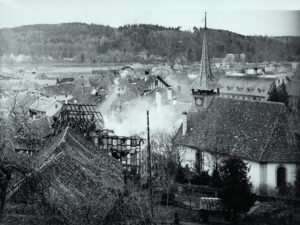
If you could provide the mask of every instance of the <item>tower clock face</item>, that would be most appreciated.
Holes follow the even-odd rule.
[[[196,106],[198,106],[202,107],[204,102],[204,99],[202,98],[196,98],[195,101]]]

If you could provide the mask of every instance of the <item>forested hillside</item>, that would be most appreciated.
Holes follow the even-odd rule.
[[[178,58],[186,59],[191,62],[200,60],[201,54],[203,29],[194,28],[193,32],[185,31],[181,31],[180,27],[174,28],[169,28],[156,25],[127,25],[117,28],[102,25],[78,23],[65,23],[67,24],[48,25],[44,24],[38,25],[20,26],[22,27],[0,29],[0,56],[19,55],[23,55],[30,56],[31,60],[36,61],[48,59],[56,61],[71,60],[78,62],[124,62],[158,60],[172,60]],[[247,57],[247,61],[282,60],[294,61],[295,60],[300,60],[300,46],[299,42],[283,42],[271,38],[260,36],[244,36],[229,31],[208,29],[209,47],[210,57],[223,57],[228,53],[245,53]]]

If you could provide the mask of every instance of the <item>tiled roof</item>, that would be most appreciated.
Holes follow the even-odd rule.
[[[293,122],[286,108],[283,103],[249,101],[216,97],[212,100],[208,108],[200,111],[192,111],[187,114],[188,118],[187,131],[186,135],[182,136],[182,132],[179,130],[175,141],[180,145],[224,155],[234,155],[248,160],[272,162],[300,162],[300,152],[299,147],[296,143]]]
[[[18,101],[16,106],[15,111],[20,114],[23,115],[27,113],[29,109],[29,106],[35,102],[37,100],[37,96],[33,95],[26,95]]]
[[[42,93],[46,96],[52,96],[63,95],[63,92],[57,87],[59,86],[53,85],[48,85],[50,86],[45,86],[41,88]]]
[[[89,94],[85,94],[83,95],[79,95],[73,99],[76,100],[77,100],[77,104],[85,104],[98,105],[101,101],[101,96],[98,96]]]
[[[51,127],[53,122],[51,118],[46,116],[30,121],[28,124],[28,129],[30,129],[30,131],[33,137],[37,138],[37,139],[46,137],[52,134],[53,132],[52,127]]]
[[[64,94],[68,94],[68,95],[72,93],[74,91],[75,85],[76,84],[70,83],[59,83],[61,84],[57,84],[57,86]]]
[[[17,135],[13,140],[14,148],[16,149],[37,150],[38,147],[36,141],[40,144],[48,138],[53,132],[52,127],[53,121],[51,117],[46,117],[46,116],[28,122],[21,126],[19,125],[17,129]]]
[[[74,80],[74,78],[63,78],[57,83],[64,83],[73,82]]]
[[[45,179],[49,193],[45,198],[45,202],[51,202],[62,214],[70,224],[82,224],[88,215],[91,223],[98,221],[106,215],[113,206],[118,196],[118,194],[123,188],[123,176],[121,163],[109,156],[96,149],[93,144],[87,141],[67,127],[67,128],[51,141],[45,148],[37,158],[35,168]]]

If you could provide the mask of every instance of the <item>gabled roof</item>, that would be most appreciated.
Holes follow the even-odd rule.
[[[87,141],[68,127],[57,136],[48,144],[37,158],[35,167],[38,173],[43,177],[47,183],[48,193],[45,200],[55,206],[62,214],[66,218],[70,224],[82,224],[88,214],[91,223],[98,221],[106,215],[113,206],[118,194],[123,188],[123,176],[121,163],[115,159],[103,153],[94,147],[93,144]]]
[[[162,78],[163,77],[157,76],[149,75],[147,80],[145,82],[145,86],[147,87],[157,80],[161,81],[167,89],[168,88],[171,86]]]
[[[59,112],[61,108],[62,104],[63,103],[58,102],[55,98],[51,98],[39,97],[34,103],[29,106],[29,109],[36,112],[44,112],[49,116],[53,116]]]
[[[98,105],[101,101],[101,96],[98,96],[90,94],[82,94],[84,95],[79,95],[73,100],[77,100],[77,104],[81,104]]]
[[[70,83],[59,83],[61,84],[57,84],[57,87],[65,94],[70,94],[74,91],[75,85],[76,84]]]
[[[294,122],[290,116],[284,104],[280,103],[249,101],[216,97],[212,99],[208,108],[200,111],[192,111],[188,113],[187,130],[186,135],[182,136],[180,130],[176,138],[176,142],[180,145],[188,146],[189,147],[222,155],[231,155],[250,160],[262,162],[300,162],[300,151],[296,141],[294,130]]]
[[[41,88],[42,93],[46,96],[54,96],[63,95],[63,92],[57,87],[59,86],[53,85],[48,85],[50,86],[45,86]]]

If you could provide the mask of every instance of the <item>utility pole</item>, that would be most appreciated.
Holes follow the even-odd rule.
[[[150,138],[150,134],[149,117],[149,112],[147,109],[147,138],[148,142],[147,146],[148,154],[148,165],[149,181],[150,198],[150,204],[152,216],[153,218],[153,197],[152,180],[152,176],[151,159],[151,153]]]

